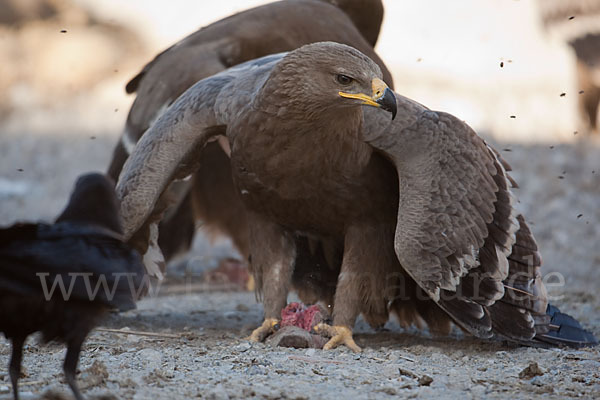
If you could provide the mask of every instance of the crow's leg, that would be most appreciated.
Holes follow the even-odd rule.
[[[19,400],[18,389],[18,381],[20,377],[21,370],[22,356],[23,345],[26,337],[13,337],[12,340],[12,353],[9,366],[9,373],[13,390],[13,395],[15,400]]]
[[[76,369],[78,364],[81,348],[84,341],[86,335],[82,335],[77,337],[68,343],[67,351],[63,367],[66,379],[66,380],[74,395],[77,400],[84,400],[77,386],[76,381]]]

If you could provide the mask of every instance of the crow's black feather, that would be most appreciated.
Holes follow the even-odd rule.
[[[78,400],[82,398],[75,381],[75,374],[81,347],[88,334],[110,308],[124,310],[134,308],[137,294],[144,282],[144,267],[138,254],[126,246],[121,237],[122,231],[119,223],[118,204],[111,181],[101,174],[88,174],[78,180],[68,205],[54,224],[43,224],[19,223],[7,228],[0,229],[0,330],[12,343],[12,353],[9,369],[14,397],[18,400],[18,380],[20,373],[23,343],[30,334],[40,330],[44,341],[57,340],[66,343],[67,347],[64,369],[67,382]]]

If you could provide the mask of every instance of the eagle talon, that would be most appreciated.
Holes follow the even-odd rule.
[[[280,321],[274,318],[266,318],[261,326],[255,329],[247,339],[254,342],[261,342],[265,340],[269,336],[279,329]]]
[[[322,323],[320,323],[312,329],[317,333],[322,334],[332,338],[323,346],[323,350],[330,350],[336,348],[341,344],[345,345],[352,350],[357,353],[363,351],[355,342],[352,336],[352,330],[345,326],[332,326]]]

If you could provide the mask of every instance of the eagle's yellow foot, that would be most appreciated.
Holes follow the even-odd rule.
[[[251,341],[257,342],[261,342],[265,340],[268,336],[275,332],[279,323],[279,320],[274,318],[266,318],[261,326],[255,329],[252,333],[247,339]]]
[[[334,349],[335,348],[342,344],[346,346],[355,352],[362,352],[361,348],[356,344],[352,336],[352,330],[345,326],[331,326],[324,323],[320,323],[313,328],[317,333],[322,334],[332,338],[324,345],[323,349],[326,350]]]

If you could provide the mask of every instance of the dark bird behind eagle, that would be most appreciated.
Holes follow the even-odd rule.
[[[541,259],[529,227],[513,207],[508,164],[464,123],[447,113],[436,112],[389,90],[376,63],[359,51],[343,44],[322,42],[245,63],[200,81],[183,94],[143,136],[126,163],[117,186],[126,237],[130,237],[148,221],[168,184],[196,170],[198,153],[208,141],[224,135],[230,145],[233,182],[249,215],[251,268],[264,304],[265,321],[250,337],[259,341],[277,326],[292,283],[297,249],[295,238],[299,235],[315,238],[342,250],[333,303],[333,325],[320,325],[316,328],[331,336],[326,349],[342,344],[359,351],[352,337],[352,327],[361,312],[372,326],[383,326],[392,310],[406,325],[423,319],[435,332],[448,333],[452,321],[473,335],[487,339],[495,335],[526,344],[540,343],[554,327],[546,313],[547,297],[540,273]],[[580,329],[581,336],[565,336],[563,341],[588,342],[593,338]]]
[[[88,174],[79,178],[66,208],[53,224],[39,224],[21,223],[0,230],[0,330],[12,343],[12,353],[9,369],[15,399],[18,399],[18,381],[20,373],[23,343],[30,334],[40,331],[44,341],[58,340],[67,344],[67,351],[64,363],[65,377],[76,398],[82,398],[75,381],[75,373],[82,344],[89,333],[107,311],[114,309],[126,310],[135,308],[136,293],[141,290],[145,271],[139,255],[124,243],[118,215],[118,204],[113,187],[114,183],[101,174]]]
[[[241,12],[211,24],[191,34],[159,54],[125,86],[128,93],[136,92],[136,98],[129,112],[124,132],[114,151],[108,174],[116,181],[126,159],[138,140],[156,118],[186,90],[198,81],[240,63],[275,53],[292,50],[308,43],[323,41],[335,41],[355,47],[378,63],[383,72],[385,82],[392,86],[391,75],[373,49],[377,40],[383,16],[382,0],[295,0],[275,2]],[[246,213],[232,182],[229,159],[217,142],[207,145],[198,156],[203,161],[190,179],[171,188],[171,201],[176,204],[162,220],[158,244],[167,260],[179,251],[187,250],[194,232],[196,219],[202,220],[203,228],[229,235],[245,260],[248,256],[248,230]],[[134,238],[132,244],[145,254],[149,236],[152,243],[145,260],[146,264],[157,263],[160,269],[154,269],[154,274],[160,276],[165,265],[159,255],[152,250],[157,243],[158,228],[148,232],[140,232],[140,238]]]

